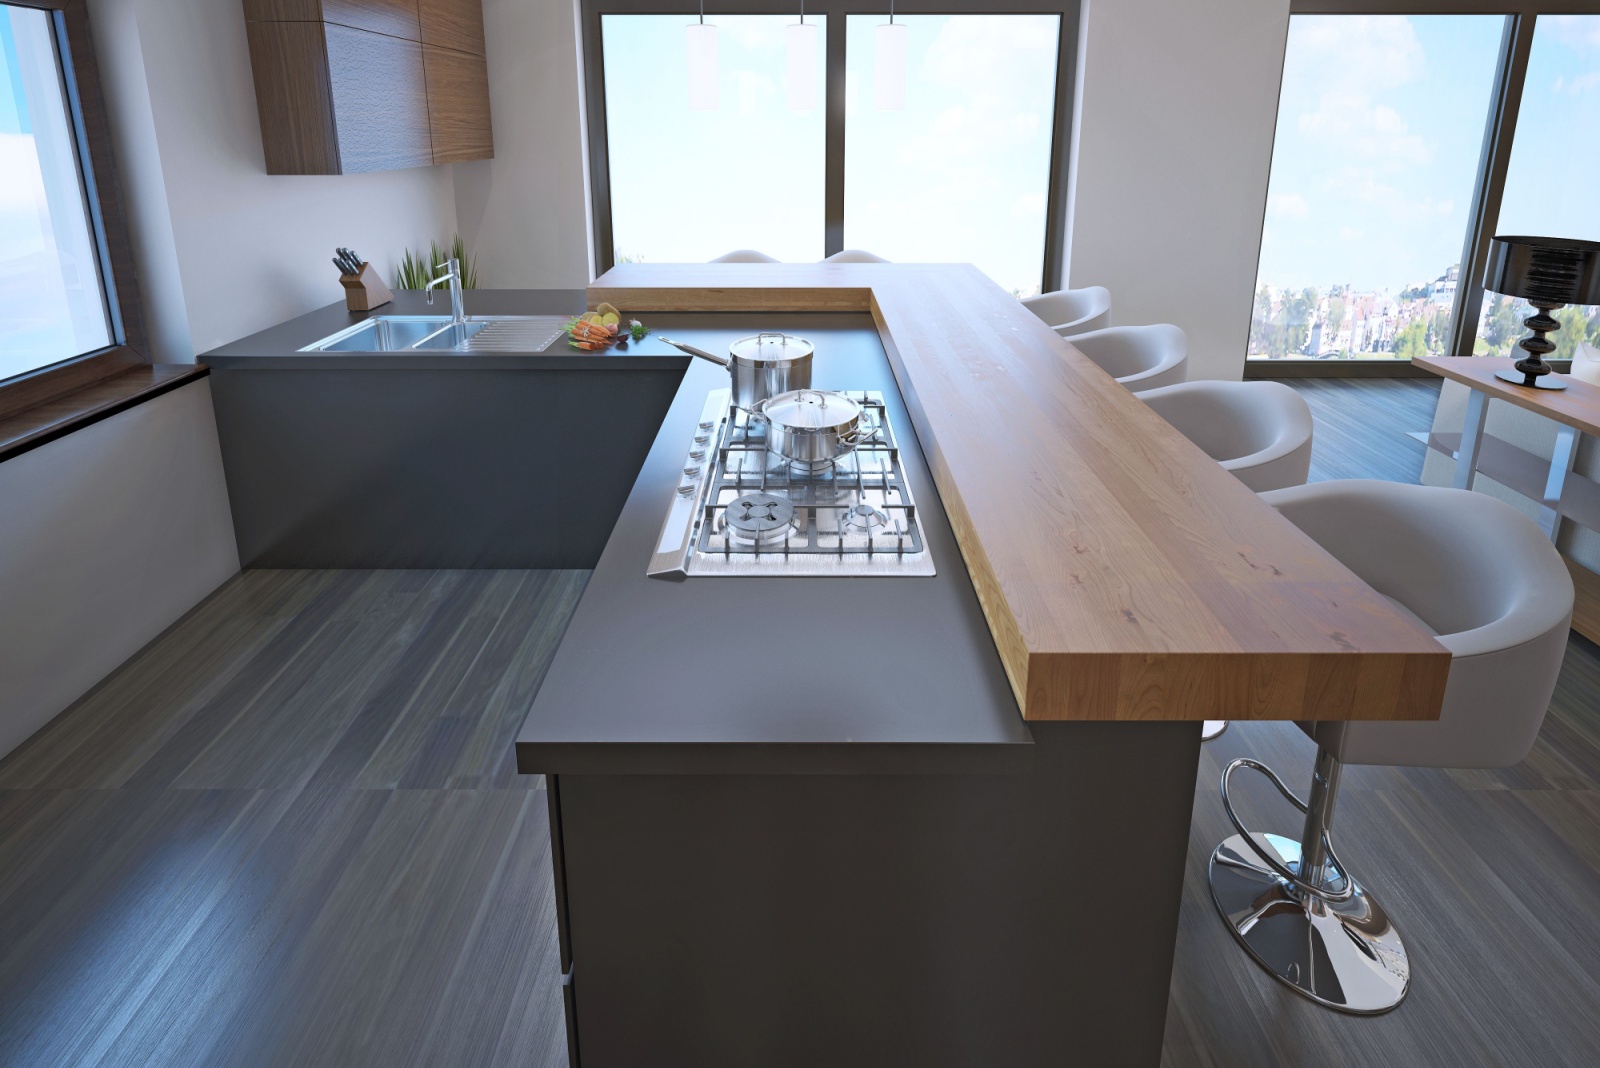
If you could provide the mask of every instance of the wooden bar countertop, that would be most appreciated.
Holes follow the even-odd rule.
[[[1028,720],[1437,719],[1450,663],[1448,651],[975,268],[968,265],[828,264],[626,264],[606,272],[588,291],[590,307],[606,301],[628,311],[870,311],[875,321],[1023,715]]]

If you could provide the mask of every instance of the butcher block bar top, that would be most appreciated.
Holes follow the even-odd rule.
[[[975,268],[968,265],[826,264],[626,264],[609,270],[588,289],[590,307],[606,301],[628,311],[868,311],[872,313],[1019,706],[1027,720],[1437,719],[1451,660],[1446,649]]]

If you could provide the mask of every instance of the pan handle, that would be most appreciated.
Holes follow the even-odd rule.
[[[716,355],[688,344],[678,342],[666,337],[658,335],[662,341],[688,354],[707,360],[725,368],[730,368],[732,362],[730,358]]]

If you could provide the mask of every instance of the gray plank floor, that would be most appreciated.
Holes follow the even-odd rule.
[[[540,779],[515,775],[511,742],[587,579],[585,572],[250,572],[237,577],[0,764],[0,1065],[558,1065],[565,1056],[545,801]]]
[[[565,1065],[544,799],[539,779],[515,776],[509,744],[585,583],[581,572],[251,572],[230,583],[0,764],[0,1065],[525,1065]],[[1417,977],[1412,999],[1389,1017],[1359,1020],[1326,1013],[1282,990],[1242,956],[1213,912],[1203,881],[1205,857],[1226,831],[1214,784],[1223,763],[1244,753],[1265,759],[1298,784],[1310,773],[1311,745],[1289,725],[1237,724],[1203,752],[1164,1065],[1574,1065],[1600,1063],[1600,680],[1596,647],[1575,638],[1553,709],[1533,755],[1519,767],[1489,773],[1351,768],[1339,817],[1341,849],[1396,916],[1413,949]],[[1319,423],[1312,477],[1417,478],[1423,452],[1404,432],[1428,427],[1436,390],[1418,381],[1303,384]],[[1265,826],[1293,827],[1285,808],[1253,793],[1253,819]]]

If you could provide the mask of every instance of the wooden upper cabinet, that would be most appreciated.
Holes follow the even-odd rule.
[[[431,165],[434,161],[429,122],[429,104],[420,43],[329,23],[325,32],[335,126],[339,132],[340,174]]]
[[[243,0],[267,171],[276,174],[349,174],[493,157],[481,0]]]
[[[251,21],[281,21],[326,22],[402,38],[413,41],[420,41],[418,0],[244,0],[245,18]]]
[[[481,0],[418,0],[422,43],[481,56],[485,54],[485,38]]]
[[[417,0],[322,0],[323,20],[330,23],[367,30],[413,41],[421,41]]]
[[[433,155],[435,163],[459,162],[493,157],[486,62],[483,57],[425,44],[424,53]]]

